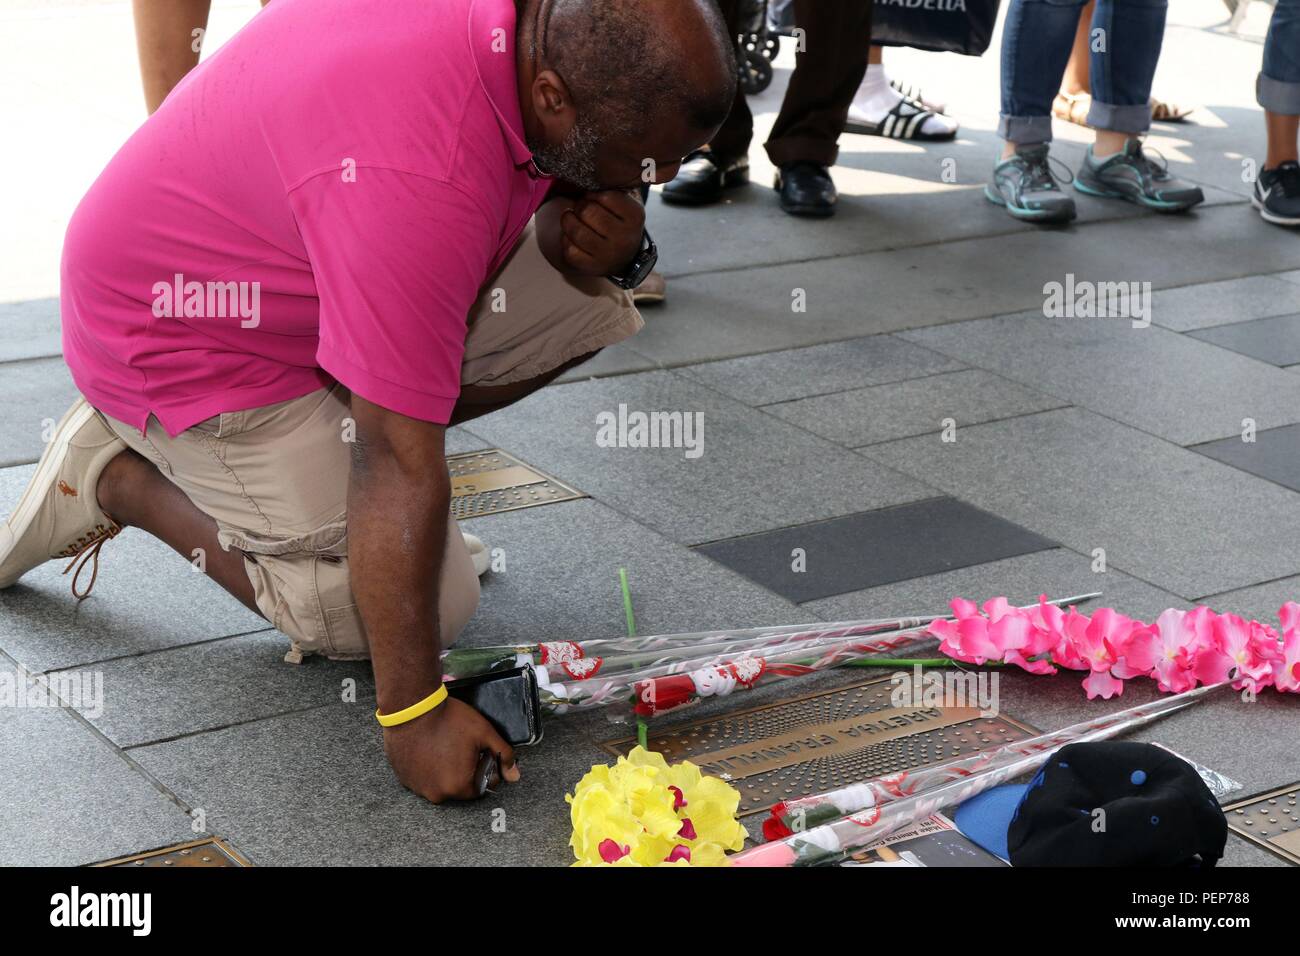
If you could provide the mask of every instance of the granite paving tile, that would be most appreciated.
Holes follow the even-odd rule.
[[[1300,531],[1300,497],[1296,493],[1081,409],[1064,409],[960,430],[956,443],[944,444],[923,437],[867,447],[859,453],[925,480],[975,505],[1086,554],[1104,548],[1108,565],[1190,600],[1298,573],[1300,556],[1292,545]]]
[[[912,436],[941,432],[950,425],[960,427],[1063,407],[1065,402],[1026,388],[983,370],[967,370],[766,406],[765,411],[842,445],[855,447]]]
[[[1190,333],[1194,337],[1268,363],[1282,367],[1300,364],[1300,313],[1290,315],[1278,316],[1218,326]]]
[[[917,378],[965,368],[960,362],[889,335],[876,335],[816,346],[683,367],[680,373],[747,404],[757,406]]]
[[[953,498],[936,498],[925,501],[706,544],[697,549],[710,558],[792,601],[803,602],[1051,548],[1055,543]]]
[[[1255,434],[1254,441],[1243,441],[1240,436],[1195,446],[1193,450],[1239,469],[1300,492],[1300,424],[1264,430]]]
[[[660,371],[550,387],[507,409],[473,421],[474,433],[678,542],[692,544],[931,497],[925,485],[843,451],[836,446],[677,375]],[[616,428],[620,414],[681,413],[679,438],[691,437],[690,447],[629,447],[633,432]],[[622,447],[600,447],[598,439],[627,438]],[[704,424],[687,437],[684,427],[687,422]]]
[[[45,704],[50,699],[43,694],[29,695],[30,682],[9,662],[0,660],[0,688],[8,688],[9,705],[0,707],[0,787],[0,866],[76,866],[196,838],[187,814],[67,709],[56,706],[14,706],[15,698]]]
[[[1047,319],[1040,313],[1025,313],[903,333],[908,339],[1179,444],[1191,444],[1241,434],[1244,419],[1252,419],[1260,429],[1300,422],[1300,381],[1283,370],[1158,327],[1134,328],[1128,319]]]

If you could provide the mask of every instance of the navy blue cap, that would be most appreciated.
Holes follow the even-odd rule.
[[[1221,808],[1194,768],[1175,754],[1149,744],[1129,742],[1102,742],[1068,745],[1049,758],[1027,786],[993,788],[963,803],[953,816],[958,828],[977,844],[1017,866],[1214,866],[1223,854],[1228,829]]]

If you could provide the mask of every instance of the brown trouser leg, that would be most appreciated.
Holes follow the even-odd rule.
[[[796,52],[796,64],[779,115],[765,147],[772,162],[778,165],[804,161],[833,166],[838,153],[837,140],[843,129],[851,102],[865,74],[871,42],[871,0],[795,0],[796,25],[804,31],[804,52]],[[720,155],[729,158],[747,153],[753,134],[753,117],[743,93],[738,91],[731,113],[710,146]],[[739,34],[740,0],[718,0],[720,8],[733,35]]]

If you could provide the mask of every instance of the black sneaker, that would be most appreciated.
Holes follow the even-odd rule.
[[[1096,160],[1090,146],[1074,182],[1075,188],[1083,193],[1104,198],[1118,198],[1161,212],[1183,212],[1204,201],[1204,195],[1200,187],[1178,180],[1169,173],[1167,167],[1145,154],[1140,139],[1131,139],[1123,151],[1100,161]]]
[[[1272,169],[1261,169],[1254,186],[1252,204],[1266,221],[1277,224],[1291,226],[1300,225],[1300,164],[1295,161],[1287,161]]]
[[[1047,143],[1018,146],[1014,155],[997,163],[994,168],[991,181],[984,188],[986,198],[993,203],[1004,206],[1009,214],[1018,219],[1041,223],[1058,223],[1073,220],[1076,215],[1074,200],[1063,193],[1056,174],[1050,166]]]

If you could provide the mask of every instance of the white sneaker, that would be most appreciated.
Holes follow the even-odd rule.
[[[99,548],[123,529],[97,505],[97,484],[104,467],[127,447],[83,398],[79,398],[59,422],[29,484],[10,516],[0,527],[0,589],[9,587],[28,571],[53,558],[72,558],[64,574],[77,565],[71,588],[79,600],[89,595],[97,575]],[[78,591],[77,580],[87,561],[93,561],[91,580],[84,592]]]
[[[481,578],[490,569],[490,556],[487,548],[483,541],[473,534],[461,532],[464,542],[471,556],[476,574]]]

